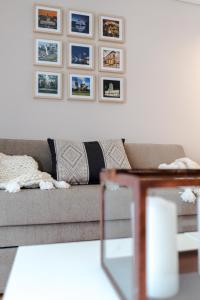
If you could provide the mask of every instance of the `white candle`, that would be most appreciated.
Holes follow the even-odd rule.
[[[179,269],[177,245],[177,213],[175,204],[160,197],[147,197],[147,225],[146,223],[147,240],[146,253],[147,257],[147,276],[146,280],[147,284],[147,296],[151,298],[159,298],[159,299],[172,297],[178,293],[179,287]]]

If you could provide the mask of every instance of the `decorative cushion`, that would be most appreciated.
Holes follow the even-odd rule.
[[[75,142],[62,140],[58,140],[48,139],[48,144],[49,144],[52,157],[52,173],[54,177],[58,180],[63,180],[69,183],[74,184],[95,184],[99,183],[99,172],[104,168],[112,169],[110,168],[123,169],[130,169],[131,167],[125,152],[124,147],[122,140],[92,141],[94,142]]]

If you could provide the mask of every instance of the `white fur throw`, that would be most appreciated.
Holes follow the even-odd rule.
[[[163,164],[159,165],[159,169],[199,169],[200,171],[200,165],[189,158],[186,157],[175,160],[173,163],[169,164]],[[182,189],[185,191],[181,192],[180,192],[182,200],[185,202],[187,202],[194,203],[199,196],[200,198],[200,189],[199,187],[193,188],[195,187],[189,188],[191,187],[187,187]]]
[[[14,156],[6,155],[0,152],[0,189],[4,189],[9,192],[14,193],[20,191],[20,188],[25,187],[39,186],[42,190],[57,188],[69,188],[70,186],[69,184],[63,181],[58,182],[52,178],[50,174],[38,170],[38,165],[36,161],[32,157],[24,155],[25,156]]]

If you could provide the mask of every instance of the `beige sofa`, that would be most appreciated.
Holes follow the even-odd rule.
[[[72,187],[68,190],[60,190],[42,191],[38,189],[25,189],[20,192],[15,194],[10,194],[0,190],[0,292],[3,292],[15,255],[18,246],[27,245],[53,243],[59,243],[71,241],[90,240],[99,239],[99,226],[100,204],[98,185],[91,185],[89,186],[76,186]],[[178,158],[185,156],[182,146],[176,145],[162,145],[125,143],[125,149],[132,168],[157,168],[159,164],[164,162],[169,163]],[[51,161],[50,152],[46,141],[16,140],[0,139],[0,152],[12,155],[20,155],[25,154],[33,156],[38,162],[41,170],[51,173]],[[190,231],[195,230],[196,226],[195,220],[196,208],[194,204],[185,204],[180,201],[178,192],[171,191],[170,198],[178,204],[179,224],[179,231]],[[120,235],[125,237],[129,235],[129,229],[127,217],[123,211],[123,207],[116,207],[116,217],[112,221],[112,232],[113,236]]]

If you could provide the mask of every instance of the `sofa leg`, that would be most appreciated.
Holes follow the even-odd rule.
[[[0,294],[4,293],[9,275],[13,264],[17,249],[17,247],[13,247],[15,248],[6,248],[0,249]],[[0,299],[1,300],[1,297]]]

